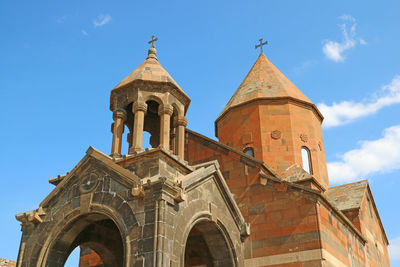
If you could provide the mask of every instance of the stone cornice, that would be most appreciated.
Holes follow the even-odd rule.
[[[148,90],[148,88],[152,88],[157,87],[158,92],[169,92],[185,106],[185,115],[186,113],[191,101],[189,97],[183,91],[176,87],[173,83],[167,82],[155,82],[142,80],[138,79],[130,83],[118,88],[112,89],[110,96],[110,110],[114,110],[115,106],[114,100],[120,95],[128,94],[128,91],[136,92],[139,90]],[[123,104],[129,104],[128,102]]]
[[[159,147],[160,148],[148,148],[143,151],[134,153],[135,154],[123,155],[122,157],[115,160],[115,163],[121,166],[125,166],[135,162],[143,160],[145,158],[151,158],[160,156],[160,154],[170,163],[175,166],[179,169],[187,173],[188,173],[194,170],[193,167],[189,166],[187,162],[181,159],[177,156],[172,153],[171,152]]]

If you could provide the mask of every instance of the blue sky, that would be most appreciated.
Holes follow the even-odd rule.
[[[0,257],[16,260],[20,236],[20,225],[14,218],[14,214],[37,208],[39,203],[54,188],[46,181],[72,169],[84,155],[90,145],[106,153],[110,152],[112,115],[109,109],[109,91],[145,59],[148,47],[147,42],[154,33],[160,40],[156,43],[159,61],[192,99],[188,114],[188,128],[214,138],[214,121],[245,76],[258,56],[254,46],[260,37],[270,42],[264,49],[268,58],[319,107],[326,118],[324,125],[324,140],[332,186],[368,178],[387,235],[392,245],[392,266],[400,266],[399,189],[400,183],[400,55],[399,15],[400,3],[395,1],[156,1],[96,1],[0,1],[0,97],[3,101],[0,110],[2,129],[0,136],[3,153],[0,161],[2,190],[0,197],[2,205],[0,235],[5,242],[0,242]]]

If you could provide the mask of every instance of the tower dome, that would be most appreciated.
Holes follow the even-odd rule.
[[[162,66],[158,60],[154,43],[157,39],[153,36],[146,60],[130,74],[124,79],[111,91],[110,102],[110,109],[113,113],[114,122],[112,126],[113,137],[112,150],[111,155],[118,158],[121,154],[122,133],[123,134],[125,124],[129,130],[127,137],[129,145],[129,154],[139,152],[143,150],[143,130],[150,133],[150,143],[152,147],[160,147],[166,150],[170,150],[182,158],[184,157],[184,134],[187,121],[185,117],[188,107],[190,103],[190,99],[180,87]]]
[[[308,98],[270,62],[262,52],[251,69],[215,122],[215,131],[219,141],[253,156],[258,159],[263,161],[283,177],[289,177],[290,170],[297,166],[301,167],[313,177],[322,188],[328,188],[329,184],[321,128],[323,117],[313,102]]]

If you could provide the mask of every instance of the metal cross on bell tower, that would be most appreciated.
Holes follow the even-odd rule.
[[[156,39],[154,35],[152,36],[152,40],[147,43],[150,44],[151,43],[152,44],[151,47],[155,47],[154,44],[154,42],[158,40],[157,36]]]
[[[263,42],[263,38],[259,39],[259,41],[260,43],[256,45],[255,44],[255,49],[260,48],[260,54],[264,53],[263,52],[263,46],[269,43],[268,42],[268,41]]]

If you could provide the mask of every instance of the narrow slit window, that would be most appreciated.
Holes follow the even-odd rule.
[[[243,152],[246,154],[251,156],[254,157],[254,151],[252,147],[249,147],[245,148]]]
[[[302,162],[303,168],[307,173],[312,174],[311,161],[310,151],[305,147],[302,147],[301,150]]]

